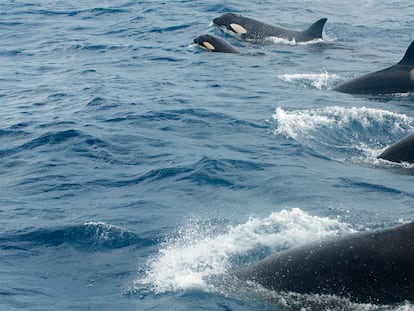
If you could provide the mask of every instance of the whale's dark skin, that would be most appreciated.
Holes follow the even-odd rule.
[[[414,132],[400,140],[383,151],[378,157],[389,161],[398,163],[403,162],[414,163]]]
[[[385,95],[403,93],[409,93],[414,92],[414,40],[407,50],[402,60],[395,65],[383,70],[364,75],[350,80],[335,87],[334,90],[345,93],[361,95]]]
[[[267,38],[272,37],[282,38],[290,41],[294,40],[297,42],[304,42],[322,38],[323,32],[323,28],[327,20],[325,17],[316,22],[306,30],[300,31],[291,30],[276,26],[270,25],[248,17],[232,13],[226,13],[213,20],[213,23],[224,31],[240,37],[245,40],[256,41],[261,41]]]
[[[362,303],[385,304],[399,303],[406,300],[414,301],[414,222],[387,229],[352,234],[342,237],[285,251],[268,257],[253,265],[241,268],[233,273],[240,279],[253,281],[269,289],[284,292],[295,292],[305,294],[328,294],[348,298],[352,301]]]
[[[209,35],[202,35],[194,39],[194,43],[198,45],[200,47],[206,50],[214,52],[230,53],[234,53],[236,54],[240,52],[235,48],[220,38],[215,36]]]

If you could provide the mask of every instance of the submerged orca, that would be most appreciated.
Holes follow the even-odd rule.
[[[261,41],[269,37],[276,37],[298,42],[304,42],[316,39],[322,39],[323,28],[327,20],[325,17],[316,22],[306,30],[302,31],[295,31],[271,25],[240,15],[232,13],[226,13],[215,19],[212,22],[224,31],[233,35],[237,35],[246,40]]]
[[[391,228],[352,234],[347,236],[292,249],[268,257],[254,265],[242,268],[234,273],[239,279],[253,281],[271,290],[307,294],[326,294],[349,298],[352,301],[362,303],[389,304],[396,303],[408,300],[414,301],[414,222]]]
[[[378,157],[392,162],[403,162],[414,163],[414,132],[400,140],[383,151]]]
[[[357,77],[335,87],[334,90],[346,93],[364,95],[385,95],[390,94],[414,92],[414,40],[410,45],[401,61],[395,65],[383,70]]]
[[[233,53],[239,53],[239,51],[223,40],[215,36],[209,35],[202,35],[194,39],[194,43],[198,45],[200,47],[206,50],[214,52]]]

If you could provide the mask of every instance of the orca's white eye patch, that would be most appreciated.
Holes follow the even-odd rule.
[[[231,23],[230,26],[234,32],[240,35],[246,34],[247,32],[247,30],[242,26],[236,23]]]
[[[204,41],[203,42],[204,47],[208,50],[215,50],[214,44],[213,46],[210,42]]]

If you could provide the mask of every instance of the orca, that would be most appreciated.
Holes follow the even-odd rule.
[[[412,133],[405,137],[384,150],[378,157],[379,158],[387,160],[393,162],[401,163],[402,162],[414,163],[414,133]]]
[[[334,90],[345,93],[360,95],[386,95],[402,93],[409,93],[414,92],[414,40],[408,48],[403,58],[395,65],[380,71],[367,74],[350,80],[334,87]]]
[[[232,273],[241,281],[252,281],[268,289],[280,292],[293,292],[301,294],[326,294],[349,299],[351,302],[379,304],[392,304],[407,301],[414,301],[414,222],[409,223],[386,229],[356,233],[292,249],[272,255],[253,265],[240,268]]]
[[[271,25],[240,15],[232,13],[226,13],[214,19],[213,23],[225,32],[238,36],[245,40],[250,41],[259,42],[270,37],[276,37],[297,42],[304,42],[316,39],[322,39],[323,28],[327,20],[325,17],[316,22],[306,30],[300,31],[291,30]]]
[[[239,53],[239,51],[235,48],[220,38],[210,35],[202,35],[194,39],[194,43],[203,49],[214,52],[233,53]]]

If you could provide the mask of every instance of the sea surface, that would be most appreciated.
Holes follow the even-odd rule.
[[[334,236],[396,225],[414,220],[414,166],[377,160],[376,156],[385,148],[414,130],[414,95],[399,94],[385,98],[369,98],[333,92],[334,85],[356,76],[397,64],[414,38],[414,5],[412,0],[392,1],[296,1],[139,1],[123,0],[99,1],[1,0],[0,13],[0,310],[407,310],[414,310],[414,304],[407,302],[391,306],[353,303],[344,298],[269,292],[258,287],[242,287],[233,283],[228,271],[286,249]],[[212,20],[225,12],[234,12],[293,29],[304,29],[322,17],[328,18],[323,40],[298,44],[273,38],[259,45],[228,36],[212,25]],[[242,51],[240,55],[204,52],[192,42],[201,33],[219,36]]]

